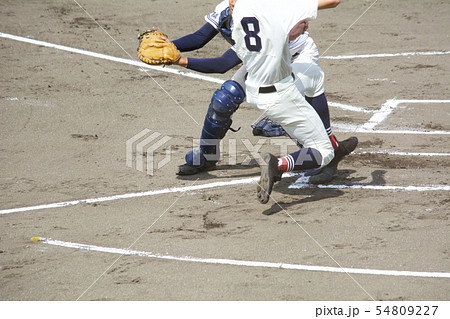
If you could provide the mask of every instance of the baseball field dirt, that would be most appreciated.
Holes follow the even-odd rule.
[[[49,301],[97,300],[296,301],[309,300],[446,301],[450,300],[450,59],[449,52],[450,7],[447,0],[342,0],[338,8],[321,11],[308,28],[320,51],[334,133],[341,140],[355,135],[360,139],[356,151],[341,162],[337,176],[327,185],[311,186],[303,174],[287,175],[275,187],[268,205],[259,204],[256,195],[260,155],[268,151],[278,155],[296,148],[285,136],[271,139],[252,136],[251,126],[261,115],[245,101],[234,116],[232,127],[241,130],[228,133],[223,144],[223,155],[216,170],[181,178],[174,173],[199,136],[212,93],[237,70],[207,76],[176,66],[146,68],[136,57],[138,32],[156,26],[174,40],[203,26],[205,14],[212,12],[219,1],[205,0],[168,1],[94,0],[1,0],[0,9],[1,94],[0,103],[0,301],[44,300]],[[217,57],[230,47],[219,35],[203,48],[187,55],[194,57]]]

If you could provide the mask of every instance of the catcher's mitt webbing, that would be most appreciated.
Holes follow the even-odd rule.
[[[273,121],[267,117],[264,117],[258,122],[252,125],[253,131],[253,135],[256,136],[276,137],[277,136],[287,136],[287,134],[283,128],[277,123]]]
[[[139,34],[138,39],[139,40],[138,55],[139,59],[145,63],[152,65],[169,65],[174,63],[180,59],[181,55],[180,51],[176,47],[173,43],[162,38],[167,38],[167,35],[159,30],[147,30]]]

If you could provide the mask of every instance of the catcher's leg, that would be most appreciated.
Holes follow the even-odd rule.
[[[232,80],[225,81],[220,89],[214,93],[205,118],[200,140],[200,145],[199,149],[190,151],[185,155],[186,164],[179,166],[178,175],[192,175],[213,168],[220,158],[220,142],[226,134],[232,123],[232,115],[238,108],[245,98],[245,92],[241,86],[236,82]]]

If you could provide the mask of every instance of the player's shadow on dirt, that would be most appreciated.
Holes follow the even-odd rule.
[[[384,170],[374,170],[371,174],[371,178],[372,180],[368,183],[362,183],[369,178],[367,177],[351,177],[351,175],[357,171],[354,170],[339,170],[337,175],[330,184],[337,185],[349,185],[347,186],[356,185],[362,185],[381,186],[386,185],[385,177],[386,171]]]
[[[372,172],[372,182],[367,185],[374,185],[381,186],[386,185],[385,177],[384,176],[387,171],[383,170],[376,170]]]
[[[202,172],[194,175],[177,175],[177,179],[188,180],[206,180],[228,178],[241,178],[256,177],[260,176],[259,166],[254,160],[247,165],[217,165],[213,170],[209,171]],[[220,176],[220,171],[225,171],[230,174]],[[258,168],[257,172],[254,168]]]
[[[336,198],[343,195],[344,191],[338,188],[322,188],[312,185],[308,188],[287,188],[299,177],[293,177],[284,179],[275,185],[272,193],[272,197],[276,191],[277,192],[294,197],[301,196],[302,198],[298,200],[294,200],[290,202],[280,201],[273,203],[271,207],[263,211],[263,215],[272,215],[284,211],[290,213],[288,209],[289,207],[301,204],[323,200],[325,199]],[[337,177],[332,182],[333,185],[355,185],[366,179],[365,177],[351,177],[349,176],[357,171],[354,170],[340,170]],[[371,173],[372,177],[372,181],[363,185],[375,185],[379,186],[387,184],[386,183],[384,178],[385,170],[376,170]]]

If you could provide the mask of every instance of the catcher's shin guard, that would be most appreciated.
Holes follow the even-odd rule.
[[[221,88],[214,92],[205,118],[200,140],[200,148],[201,154],[195,154],[196,156],[191,157],[196,163],[186,163],[195,167],[196,164],[202,166],[203,160],[198,158],[204,156],[205,160],[209,162],[217,162],[220,158],[220,142],[226,134],[232,123],[232,115],[238,108],[245,98],[245,93],[242,87],[236,82],[232,80],[228,80],[222,84]]]

